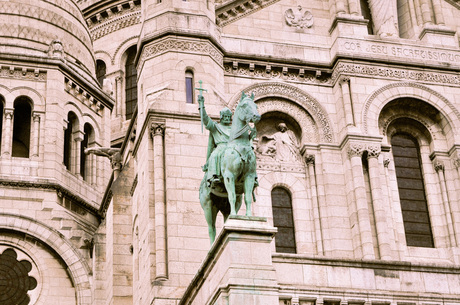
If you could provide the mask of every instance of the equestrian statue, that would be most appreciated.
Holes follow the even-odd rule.
[[[230,215],[237,215],[242,203],[243,194],[246,207],[246,216],[251,216],[251,202],[255,201],[254,188],[257,187],[256,158],[251,142],[257,133],[255,127],[251,127],[249,123],[257,123],[261,118],[254,100],[254,95],[248,96],[243,92],[232,120],[232,111],[226,107],[220,112],[220,123],[215,122],[207,115],[204,105],[204,98],[200,92],[198,99],[199,107],[202,123],[210,132],[208,144],[207,161],[203,167],[204,177],[201,183],[199,193],[201,205],[204,211],[208,227],[211,246],[214,241],[216,233],[216,217],[219,210],[223,215],[225,222]]]

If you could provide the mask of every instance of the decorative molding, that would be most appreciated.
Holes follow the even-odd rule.
[[[145,61],[150,58],[169,52],[179,52],[196,54],[203,55],[207,55],[213,59],[219,66],[223,66],[223,55],[210,41],[206,40],[198,40],[185,37],[173,37],[169,36],[161,40],[153,42],[145,46],[140,57],[138,65],[140,67],[142,67]]]
[[[254,93],[256,100],[259,100],[266,97],[283,97],[296,103],[303,108],[312,116],[320,131],[320,140],[329,143],[333,143],[333,138],[332,125],[329,120],[325,111],[319,102],[308,94],[300,89],[288,84],[272,82],[264,83],[253,85],[244,89],[243,91],[249,93]],[[232,100],[229,105],[229,109],[234,109],[240,97],[238,93]]]
[[[383,95],[385,91],[387,91],[403,87],[412,88],[416,88],[421,90],[427,92],[429,96],[437,98],[445,103],[460,121],[460,113],[457,108],[452,105],[447,99],[437,92],[425,86],[418,83],[408,82],[404,82],[402,83],[395,83],[387,85],[375,91],[367,100],[364,106],[363,115],[363,121],[364,133],[368,134],[369,130],[368,121],[368,115],[370,106],[372,105],[379,95]],[[394,97],[393,99],[406,96],[410,96],[421,99],[434,107],[439,110],[440,105],[436,104],[431,104],[434,102],[431,100],[427,100],[422,97],[417,96],[412,93],[405,94],[400,90],[398,90],[399,95]],[[385,99],[390,99],[386,96],[389,94],[385,95]],[[390,100],[386,101],[389,102]]]
[[[40,71],[39,69],[35,69],[22,67],[6,66],[2,66],[0,70],[0,77],[5,78],[11,78],[24,80],[28,80],[44,82],[46,81],[47,74],[46,71]]]
[[[64,80],[65,84],[64,91],[68,93],[81,102],[85,105],[95,113],[100,116],[101,115],[100,110],[104,109],[104,106],[101,101],[97,99],[92,95],[85,90],[75,82],[66,77]]]
[[[337,63],[332,74],[332,83],[338,80],[342,74],[348,74],[354,76],[367,76],[397,79],[439,84],[460,85],[460,76],[456,73],[441,73],[425,71],[396,68],[362,64],[346,63]]]
[[[425,127],[430,133],[432,136],[434,133],[432,127],[433,125],[428,123],[423,119],[419,116],[415,115],[412,113],[406,113],[408,112],[404,113],[396,114],[385,119],[384,124],[382,124],[382,133],[385,137],[387,134],[388,126],[395,120],[399,118],[409,118],[414,120],[420,123],[425,126]]]
[[[81,41],[84,45],[88,46],[92,45],[88,33],[83,31],[77,27],[75,27],[75,24],[54,11],[51,11],[39,6],[27,5],[23,5],[19,2],[3,1],[0,4],[0,11],[6,15],[20,15],[29,16],[41,21],[51,24],[64,30]],[[47,45],[55,38],[55,33],[51,33],[47,31],[43,31],[36,27],[25,26],[25,24],[0,24],[0,33],[4,36],[9,36],[43,42]],[[80,15],[80,12],[75,11],[75,16]],[[84,22],[81,23],[81,29],[85,26]],[[64,5],[65,1],[59,1]],[[53,3],[53,5],[57,5],[57,3]]]
[[[216,7],[216,13],[215,11],[216,19],[216,24],[223,27],[228,24],[238,20],[261,9],[266,7],[279,1],[280,0],[236,0],[227,2],[223,5]]]
[[[98,213],[98,209],[76,194],[59,184],[55,183],[51,181],[42,182],[42,183],[38,182],[11,180],[10,179],[6,180],[0,179],[0,185],[4,187],[27,188],[49,189],[54,190],[60,195],[70,199],[74,202],[78,204],[84,209],[95,215],[99,214]]]
[[[242,77],[246,77],[266,79],[280,80],[303,83],[308,83],[320,85],[332,85],[330,74],[324,71],[316,70],[318,71],[307,70],[299,66],[286,66],[274,64],[254,63],[246,63],[234,61],[226,61],[224,64],[224,73],[229,76],[232,75],[236,75]]]
[[[300,166],[299,163],[293,163],[273,162],[274,161],[268,162],[264,162],[260,160],[257,160],[257,169],[260,170],[275,171],[286,172],[305,173],[305,166]]]
[[[141,22],[141,14],[140,10],[138,11],[132,12],[117,17],[113,19],[110,19],[104,23],[93,27],[90,30],[91,36],[94,41],[114,32],[133,25],[140,24]]]

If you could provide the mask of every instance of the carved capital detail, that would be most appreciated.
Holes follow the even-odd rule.
[[[164,136],[165,128],[165,124],[163,123],[159,123],[155,122],[157,123],[152,123],[150,129],[150,133],[151,131],[152,138],[156,136]]]
[[[314,165],[315,163],[315,155],[311,154],[310,154],[306,156],[305,157],[306,164],[310,165]]]
[[[445,167],[443,162],[438,160],[435,160],[433,163],[434,167],[436,171],[436,172],[443,171],[444,171]]]
[[[347,149],[348,150],[347,152],[348,156],[350,159],[354,157],[359,157],[361,158],[363,153],[365,150],[365,145],[361,143],[350,143]]]
[[[4,112],[5,119],[7,119],[11,120],[13,118],[14,110],[15,109],[5,109]]]
[[[367,148],[368,155],[368,159],[371,158],[378,158],[381,152],[381,146],[379,145],[368,145]]]
[[[345,76],[341,76],[339,80],[340,85],[347,84],[349,84],[350,78],[351,77]]]
[[[41,116],[40,118],[40,114],[36,113],[34,113],[33,116],[33,121],[36,122],[40,122]]]
[[[385,159],[383,162],[385,168],[389,168],[388,167],[390,163],[390,159]]]

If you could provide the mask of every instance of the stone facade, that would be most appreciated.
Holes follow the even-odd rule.
[[[36,0],[0,1],[0,103],[2,112],[0,146],[0,304],[126,304],[183,305],[187,304],[356,305],[391,305],[460,304],[460,95],[459,4],[452,0],[367,1],[349,0],[316,0],[305,4],[290,0],[129,0]],[[256,217],[232,217],[224,224],[220,215],[217,220],[218,236],[210,248],[207,226],[198,196],[208,144],[208,134],[201,126],[195,89],[202,80],[207,114],[216,121],[223,106],[235,110],[242,92],[253,93],[262,117],[254,144],[257,160],[258,186],[252,212]],[[23,286],[5,274],[16,274]]]

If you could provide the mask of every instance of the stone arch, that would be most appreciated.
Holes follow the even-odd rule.
[[[135,35],[135,36],[130,37],[125,40],[121,43],[119,45],[113,55],[111,63],[113,65],[118,65],[118,69],[123,70],[124,70],[124,62],[126,57],[125,56],[126,50],[128,50],[131,46],[136,45],[139,35]]]
[[[453,130],[458,130],[460,123],[460,113],[450,101],[437,92],[421,84],[410,82],[401,82],[387,85],[375,91],[367,100],[364,105],[362,116],[363,129],[365,134],[371,134],[375,135],[379,134],[378,119],[381,111],[386,104],[396,99],[405,97],[418,99],[425,102],[440,111],[447,121],[450,126],[449,130],[445,130],[450,133],[456,144],[458,142],[457,135]]]
[[[292,101],[313,117],[313,119],[317,126],[319,133],[319,140],[322,142],[330,143],[334,142],[334,137],[331,122],[325,110],[317,100],[302,90],[289,84],[274,82],[268,82],[264,83],[256,84],[243,89],[244,92],[249,93],[254,93],[256,102],[262,98],[271,97],[280,97]],[[231,100],[229,104],[229,109],[234,109],[239,101],[241,93],[239,91]]]
[[[63,235],[56,230],[39,221],[24,216],[4,213],[0,213],[0,228],[28,234],[40,240],[56,252],[65,263],[69,271],[70,276],[75,286],[75,289],[77,293],[77,304],[82,305],[91,304],[92,294],[89,277],[90,269],[84,257],[80,254],[78,250],[73,247],[71,243],[64,238]]]
[[[25,96],[29,98],[33,103],[33,109],[34,111],[39,110],[44,110],[44,106],[45,104],[44,99],[40,93],[34,89],[28,87],[20,86],[21,87],[17,87],[13,88],[7,96],[5,96],[6,104],[6,108],[13,108],[14,101],[19,97],[21,96]]]
[[[271,204],[271,191],[276,187],[284,187],[291,195],[291,201],[293,212],[295,231],[295,235],[297,246],[297,253],[309,253],[313,247],[313,237],[312,232],[315,232],[310,228],[314,228],[313,219],[311,218],[312,202],[309,200],[305,182],[300,179],[293,174],[279,171],[272,171],[264,175],[260,173],[259,178],[259,186],[256,190],[256,196],[258,204],[254,205],[256,210],[254,214],[266,217],[273,223]]]

